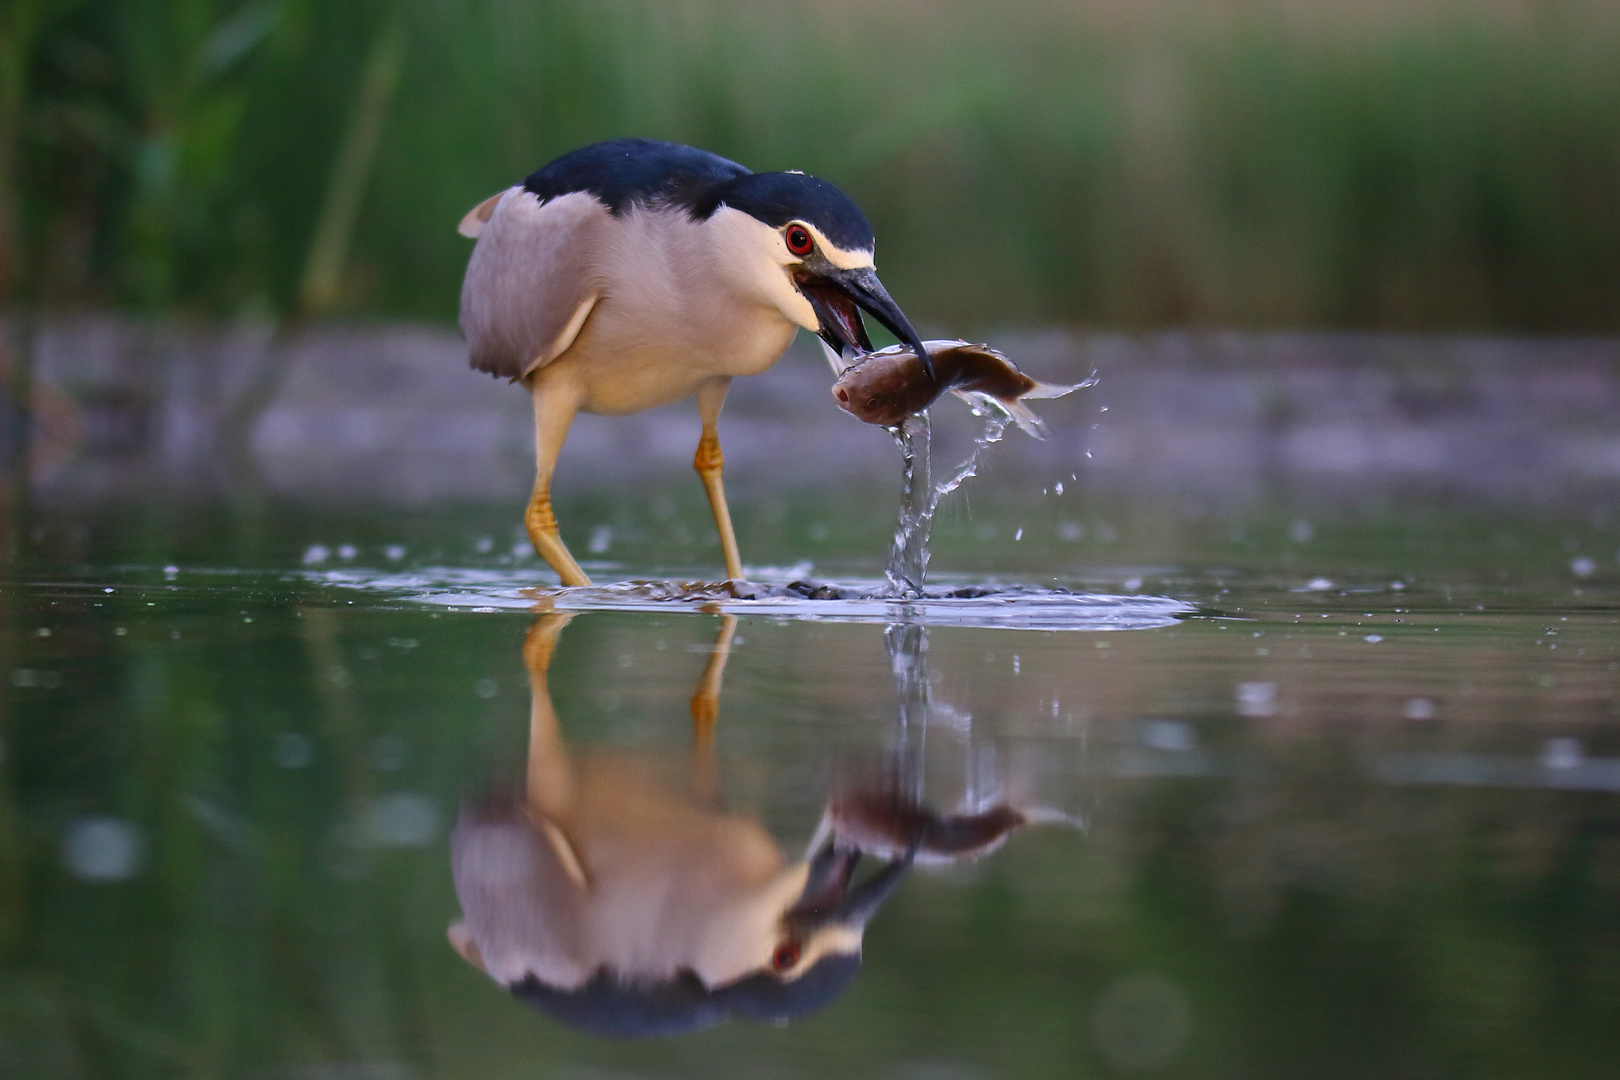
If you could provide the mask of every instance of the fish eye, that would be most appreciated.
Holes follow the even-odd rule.
[[[800,256],[808,255],[813,249],[813,240],[810,233],[804,226],[797,224],[791,224],[785,231],[785,241],[791,253]]]
[[[797,939],[789,938],[780,943],[772,954],[771,963],[772,969],[778,973],[784,973],[792,969],[799,961],[801,954],[801,945]]]

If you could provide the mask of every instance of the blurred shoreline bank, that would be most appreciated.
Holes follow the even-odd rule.
[[[1286,484],[1361,489],[1401,486],[1496,500],[1558,503],[1620,482],[1620,339],[1468,337],[1308,333],[1164,332],[1127,335],[1051,331],[999,333],[993,341],[1036,378],[1074,383],[1096,371],[1098,386],[1038,407],[1050,427],[1046,442],[1011,434],[994,458],[998,473],[1126,490],[1195,491],[1241,499]],[[414,506],[441,500],[522,500],[532,480],[532,433],[527,393],[468,370],[459,335],[443,326],[393,323],[326,325],[279,346],[267,331],[161,327],[106,315],[44,321],[33,339],[27,461],[29,497],[43,506],[113,505],[152,499],[226,497],[246,484],[278,498],[317,503],[364,502]],[[891,482],[897,466],[887,433],[858,423],[833,406],[825,362],[804,336],[770,373],[735,382],[722,427],[730,483],[802,487]],[[629,417],[580,417],[558,471],[559,494],[687,476],[697,433],[695,409],[682,403]],[[245,439],[226,430],[237,395],[268,371],[275,364],[276,393]],[[946,400],[935,411],[940,453],[956,454],[973,434],[964,407]]]

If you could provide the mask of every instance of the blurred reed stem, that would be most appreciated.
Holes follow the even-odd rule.
[[[297,0],[243,7],[186,0],[209,17],[167,18],[164,0],[83,0],[73,16],[51,22],[31,73],[21,201],[43,244],[75,300],[232,314],[360,312],[433,319],[453,317],[467,247],[453,226],[468,207],[562,152],[600,138],[636,133],[702,145],[756,168],[805,168],[845,186],[875,220],[885,278],[915,318],[939,331],[974,334],[1013,324],[1311,326],[1416,330],[1615,332],[1620,321],[1620,10],[1608,0],[1233,1],[1221,4],[1032,0],[1004,5],[827,0],[762,5],[735,0],[323,5]],[[165,56],[226,57],[189,82],[166,77]],[[76,247],[49,238],[69,234],[68,222],[90,237]],[[144,27],[137,49],[121,26]]]
[[[293,340],[308,321],[330,315],[340,302],[344,277],[369,178],[373,171],[387,115],[396,91],[406,49],[406,25],[401,9],[395,8],[379,26],[370,47],[349,120],[331,165],[321,211],[316,221],[297,292],[246,387],[235,397],[222,429],[228,456],[238,474],[248,475],[254,469],[250,443],[257,422],[274,397],[284,377]]]
[[[406,46],[405,22],[397,7],[387,16],[372,44],[349,122],[334,161],[293,310],[292,321],[325,315],[336,306],[367,182],[375,162],[388,110],[397,88]]]

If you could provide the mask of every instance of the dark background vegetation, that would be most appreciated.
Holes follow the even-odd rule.
[[[1611,0],[1104,0],[995,4],[825,0],[804,3],[496,0],[321,3],[303,0],[8,0],[0,8],[0,307],[103,307],[255,318],[343,313],[450,319],[468,246],[453,230],[465,209],[563,151],[602,138],[633,133],[700,144],[758,169],[805,168],[845,186],[875,219],[889,285],[923,324],[960,333],[1029,323],[1124,327],[1171,324],[1606,333],[1620,327],[1620,14]]]

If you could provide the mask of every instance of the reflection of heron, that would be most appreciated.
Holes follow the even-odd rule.
[[[905,845],[877,873],[858,885],[853,878],[860,853],[825,825],[807,858],[789,864],[759,822],[719,809],[705,796],[709,730],[734,619],[728,617],[691,709],[698,724],[697,784],[672,784],[652,763],[606,752],[575,757],[565,746],[547,686],[547,669],[561,629],[571,616],[547,613],[531,626],[524,651],[532,692],[529,756],[523,797],[489,801],[466,808],[452,838],[452,863],[464,917],[449,929],[450,941],[467,960],[548,1014],[590,1031],[621,1037],[664,1035],[706,1027],[730,1017],[783,1020],[817,1010],[844,988],[858,969],[863,929],[908,867],[916,844]]]
[[[694,463],[706,488],[720,534],[729,579],[741,578],[742,569],[722,486],[722,458],[715,425],[733,376],[762,373],[779,358],[800,326],[816,333],[836,352],[870,348],[860,311],[868,312],[928,362],[917,335],[875,275],[872,227],[855,203],[831,184],[798,172],[758,173],[698,149],[642,139],[621,139],[589,146],[560,158],[468,212],[459,231],[477,239],[461,293],[461,321],[475,368],[527,383],[534,400],[537,476],[525,520],[532,543],[568,586],[590,584],[560,538],[549,495],[551,475],[569,428],[578,411],[618,416],[696,396],[703,428]]]

